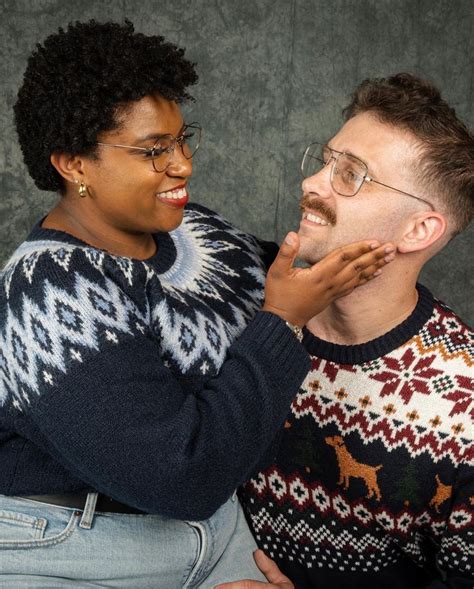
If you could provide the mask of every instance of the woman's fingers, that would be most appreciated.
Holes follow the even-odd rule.
[[[381,269],[395,259],[395,249],[393,245],[389,244],[384,244],[379,246],[375,249],[360,256],[352,260],[339,270],[337,277],[337,281],[342,285],[349,283],[354,287],[363,284],[373,277],[380,275],[382,271]]]
[[[377,269],[382,267],[388,263],[393,259],[394,246],[389,243],[381,245],[376,241],[372,240],[367,240],[346,245],[332,252],[311,268],[312,272],[327,275],[331,275],[342,279],[341,283],[363,273],[364,278],[372,275]]]
[[[269,271],[271,273],[276,277],[287,274],[292,270],[295,259],[299,249],[299,236],[294,232],[287,233],[288,234],[280,247],[279,251]]]
[[[349,293],[355,288],[366,283],[380,274],[380,270],[393,259],[395,249],[392,244],[380,245],[376,240],[367,240],[347,245],[337,249],[310,268],[302,269],[293,267],[299,246],[299,239],[296,233],[291,232],[287,236],[275,260],[268,273],[265,288],[265,302],[262,310],[272,312],[292,324],[302,326],[312,317],[318,314],[336,299]]]

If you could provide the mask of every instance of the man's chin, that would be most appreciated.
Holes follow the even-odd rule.
[[[296,258],[297,264],[297,266],[311,266],[317,263],[322,260],[325,256],[324,255],[318,256],[311,253],[306,254],[304,253],[302,254],[298,254]]]
[[[300,264],[313,265],[317,263],[325,257],[329,253],[329,249],[327,248],[326,244],[308,243],[303,238],[300,242],[300,247],[297,255],[297,259]]]

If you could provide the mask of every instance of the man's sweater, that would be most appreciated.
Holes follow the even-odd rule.
[[[454,313],[433,299],[426,289],[419,287],[419,301],[412,315],[403,323],[382,337],[362,345],[344,346],[327,343],[306,332],[304,343],[312,358],[312,368],[293,403],[286,423],[279,453],[273,464],[254,477],[244,488],[241,495],[251,526],[259,544],[300,587],[329,587],[335,589],[420,589],[424,587],[474,587],[474,551],[473,359],[472,334]]]
[[[0,277],[0,493],[8,495],[56,494],[92,488],[145,511],[185,519],[207,519],[253,471],[284,420],[292,399],[309,368],[308,354],[279,317],[258,310],[262,303],[265,271],[264,253],[258,242],[203,207],[195,205],[186,209],[183,224],[170,234],[156,234],[157,254],[144,261],[116,256],[94,248],[65,233],[37,227],[12,256]]]

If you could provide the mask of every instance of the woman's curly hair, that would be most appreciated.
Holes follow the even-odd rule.
[[[16,127],[25,163],[37,187],[43,190],[60,191],[64,189],[63,180],[50,162],[50,156],[54,152],[94,156],[98,134],[118,127],[116,116],[118,108],[156,92],[165,98],[179,103],[192,98],[186,91],[187,87],[196,83],[198,78],[193,63],[184,58],[184,50],[164,41],[162,36],[149,36],[134,32],[133,24],[127,20],[123,23],[98,23],[92,20],[86,23],[76,22],[48,37],[30,56],[14,110]]]

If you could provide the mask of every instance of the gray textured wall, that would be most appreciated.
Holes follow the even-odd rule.
[[[273,0],[140,0],[83,0],[77,3],[60,0],[1,0],[0,123],[0,263],[24,237],[30,227],[55,202],[55,195],[38,191],[25,172],[13,128],[12,108],[28,55],[36,43],[71,20],[121,20],[127,16],[141,32],[162,34],[169,40],[186,47],[188,57],[197,62],[201,81],[194,92],[197,100],[188,115],[200,121],[205,129],[205,142],[195,162],[195,173],[191,186],[192,199],[218,210],[246,230],[265,238],[280,240],[287,229],[297,227],[299,188],[298,164],[305,144],[315,137],[328,138],[340,126],[340,111],[357,83],[365,77],[409,70],[434,80],[470,127],[474,123],[473,86],[474,0]],[[423,281],[472,324],[474,317],[473,277],[471,257],[474,235],[473,227],[456,239],[424,270]]]

